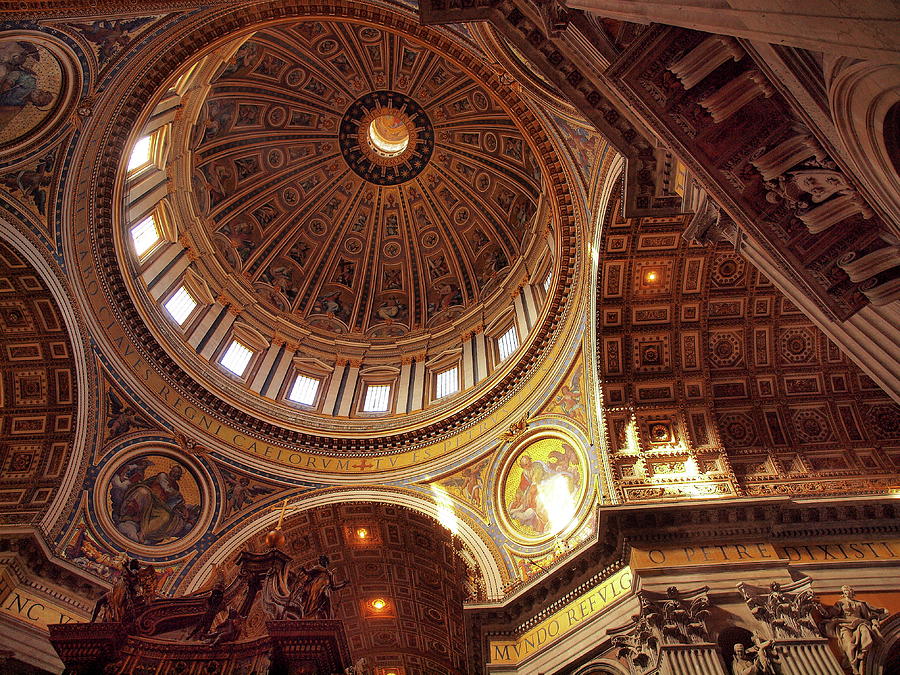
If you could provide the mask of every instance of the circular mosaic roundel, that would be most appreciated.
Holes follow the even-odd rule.
[[[191,468],[168,453],[149,451],[120,461],[106,481],[102,491],[107,513],[117,535],[131,544],[150,547],[172,545],[190,536],[197,529],[203,508],[203,497],[199,481]]]
[[[568,529],[576,522],[589,482],[588,469],[582,451],[567,439],[552,435],[529,441],[518,450],[506,467],[500,486],[500,501],[503,521],[509,534],[514,538],[525,543],[539,543]]]
[[[352,170],[363,179],[378,185],[397,185],[413,179],[425,168],[432,154],[434,146],[434,131],[430,120],[420,105],[406,95],[390,91],[377,91],[365,95],[354,102],[345,113],[340,124],[339,143],[344,158]]]

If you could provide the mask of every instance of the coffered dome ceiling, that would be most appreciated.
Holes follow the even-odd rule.
[[[133,129],[129,147],[145,134],[153,136],[151,158],[141,169],[118,171],[125,201],[115,253],[130,272],[122,281],[142,315],[134,331],[153,353],[153,361],[180,390],[196,397],[197,408],[247,426],[261,437],[313,447],[337,438],[385,438],[402,445],[413,432],[439,435],[510,405],[511,395],[530,396],[543,384],[531,377],[569,339],[562,330],[580,296],[561,292],[584,282],[566,173],[538,116],[464,40],[392,13],[391,18],[352,14],[333,18],[303,17],[264,26],[189,57],[160,84]],[[151,214],[157,220],[160,242],[144,256],[135,251],[134,228]],[[239,373],[222,361],[235,340],[250,351]],[[168,302],[186,288],[195,309],[175,320]],[[373,412],[363,400],[377,384],[389,397]],[[301,375],[314,381],[308,400],[294,392]]]
[[[220,252],[225,272],[236,272],[266,310],[321,332],[360,334],[375,340],[397,337],[419,329],[432,330],[455,319],[499,289],[527,247],[541,199],[541,170],[520,130],[490,91],[436,51],[403,35],[357,22],[305,22],[256,32],[214,76],[191,134],[193,190],[205,229],[191,234]]]

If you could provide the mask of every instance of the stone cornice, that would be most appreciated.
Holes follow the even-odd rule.
[[[900,509],[892,498],[791,499],[787,498],[734,499],[696,503],[651,504],[603,507],[598,509],[598,526],[600,535],[595,543],[545,576],[539,585],[529,588],[501,604],[468,608],[466,614],[474,653],[482,654],[490,635],[515,635],[553,611],[558,606],[583,592],[627,562],[631,545],[676,543],[680,545],[723,542],[754,538],[769,541],[878,537],[900,533]]]

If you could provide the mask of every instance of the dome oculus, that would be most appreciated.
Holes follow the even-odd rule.
[[[431,157],[434,145],[434,132],[431,122],[420,105],[407,96],[394,91],[377,91],[365,95],[353,103],[344,115],[340,125],[339,143],[343,157],[354,172],[367,181],[379,185],[397,185],[413,179],[424,169]]]
[[[370,145],[375,152],[387,158],[394,157],[403,153],[409,145],[410,136],[405,120],[401,117],[402,113],[391,111],[379,115],[370,122],[368,128],[368,136]]]

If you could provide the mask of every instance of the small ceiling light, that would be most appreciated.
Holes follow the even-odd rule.
[[[356,530],[356,535],[359,539],[364,540],[368,538],[369,532],[367,528],[361,527]]]
[[[378,598],[371,601],[371,606],[374,610],[378,611],[382,611],[387,605],[386,600]]]
[[[655,270],[651,270],[646,273],[645,278],[646,282],[651,284],[656,282],[658,278],[658,274]]]

